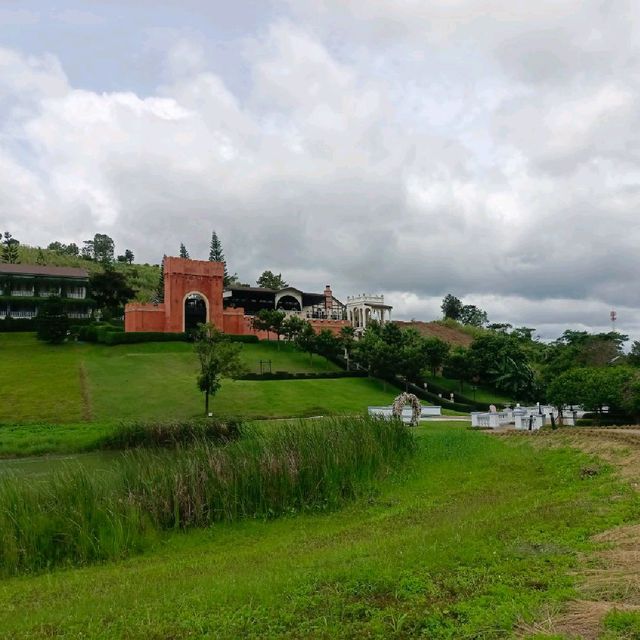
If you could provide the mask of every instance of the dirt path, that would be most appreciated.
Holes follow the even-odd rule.
[[[82,420],[88,422],[92,421],[93,417],[92,403],[88,375],[84,362],[81,362],[79,366],[79,374],[80,386],[82,401]]]
[[[566,638],[578,638],[586,640],[597,640],[603,633],[603,619],[611,611],[640,611],[640,524],[619,527],[595,536],[594,541],[602,544],[603,548],[593,556],[585,559],[584,566],[578,574],[580,599],[568,603],[560,611],[546,610],[535,625],[522,625],[519,636],[523,638],[529,638],[539,634],[559,635]],[[640,427],[617,429],[565,429],[539,432],[534,435],[525,433],[520,437],[529,437],[539,446],[570,446],[598,457],[616,468],[620,476],[629,482],[636,490],[640,490]]]

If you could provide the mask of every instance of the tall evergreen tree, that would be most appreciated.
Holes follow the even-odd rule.
[[[164,254],[160,266],[160,273],[159,280],[155,296],[154,297],[154,301],[158,303],[164,302],[164,271],[166,254]]]
[[[4,263],[15,264],[19,263],[19,256],[18,249],[19,241],[13,237],[9,232],[4,232],[4,239],[2,242],[2,252],[1,256]]]
[[[224,262],[224,286],[227,287],[237,280],[237,273],[230,277],[227,267],[226,261],[223,250],[222,244],[214,230],[212,233],[210,248],[209,261]]]
[[[221,242],[218,237],[215,229],[212,233],[210,246],[209,261],[221,262],[225,262],[225,258]]]
[[[183,243],[180,244],[180,248],[179,257],[181,258],[188,259],[190,258],[189,253]]]

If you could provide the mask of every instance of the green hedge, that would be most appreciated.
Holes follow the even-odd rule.
[[[367,373],[362,371],[313,372],[307,372],[293,373],[285,371],[277,371],[275,372],[267,372],[262,374],[256,373],[249,373],[242,376],[238,379],[245,380],[279,380],[302,379],[331,379],[342,378],[367,377]]]
[[[229,340],[233,342],[248,343],[259,343],[259,338],[255,335],[242,335],[226,334],[226,336]]]
[[[121,344],[129,344],[149,342],[165,342],[188,341],[189,337],[187,333],[146,332],[132,332],[128,333],[121,331],[112,331],[104,333],[104,339],[100,341],[109,346]]]
[[[37,330],[35,319],[31,319],[23,318],[19,319],[7,318],[0,321],[0,332],[36,332]]]

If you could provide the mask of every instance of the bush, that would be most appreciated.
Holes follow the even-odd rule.
[[[233,342],[248,343],[259,343],[259,338],[255,335],[243,335],[225,334],[228,339]]]
[[[37,330],[36,320],[23,318],[17,319],[9,317],[0,321],[0,332],[36,332]]]
[[[107,449],[127,449],[137,447],[174,447],[180,444],[190,444],[206,441],[220,443],[227,443],[240,437],[242,430],[242,423],[238,421],[200,420],[168,423],[123,423],[101,440],[98,448]]]
[[[103,342],[107,345],[129,344],[149,342],[162,342],[189,341],[188,333],[147,332],[135,332],[109,331],[104,334]]]

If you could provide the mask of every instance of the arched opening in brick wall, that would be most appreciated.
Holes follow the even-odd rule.
[[[191,292],[185,296],[184,303],[184,331],[196,329],[199,324],[207,323],[208,317],[208,301],[205,296],[197,292]]]

